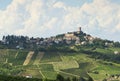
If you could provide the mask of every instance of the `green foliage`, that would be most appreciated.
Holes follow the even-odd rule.
[[[13,65],[22,65],[24,61],[25,60],[28,53],[28,51],[18,51],[18,53],[16,57],[17,58],[13,58]]]
[[[42,71],[54,71],[53,66],[52,64],[42,64],[39,66]]]
[[[75,50],[74,49],[70,49],[70,47],[68,46],[50,46],[48,47],[41,47],[40,46],[39,51],[48,52],[75,52]]]
[[[88,81],[94,81],[92,78],[92,77],[89,76]]]
[[[78,80],[75,76],[74,78],[73,76],[72,81],[78,81]]]
[[[16,77],[10,76],[0,75],[0,81],[42,81],[42,79],[32,78],[31,79],[23,77]]]
[[[59,74],[58,73],[56,80],[57,81],[65,81],[64,77]]]
[[[120,43],[119,42],[115,42],[114,45],[116,47],[120,47]]]
[[[103,60],[110,61],[118,63],[120,63],[120,54],[116,55],[115,54],[110,51],[112,50],[107,49],[103,49],[103,51],[101,52],[97,51],[93,50],[95,51],[89,50],[81,50],[81,52],[86,54],[90,55],[90,57],[97,59],[102,59]],[[106,51],[107,50],[109,51]]]
[[[45,52],[45,53],[42,59],[41,58],[41,62],[57,62],[61,61],[61,59],[58,52]]]
[[[81,81],[87,81],[82,77],[78,80]]]

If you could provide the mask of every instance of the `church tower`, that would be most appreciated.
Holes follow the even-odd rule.
[[[79,27],[79,32],[81,32],[81,27]]]

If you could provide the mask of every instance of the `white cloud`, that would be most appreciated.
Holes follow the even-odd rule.
[[[119,16],[117,14],[119,13],[120,9],[120,7],[111,3],[107,0],[94,0],[94,2],[90,4],[85,5],[82,7],[82,11],[86,12],[88,15],[94,17],[91,19],[96,19],[98,21],[99,25],[99,27],[107,28],[111,28],[109,29],[113,28],[114,29],[112,26],[116,27],[116,24],[120,23],[120,22],[116,22],[119,20],[120,20],[120,18],[116,16]],[[86,9],[87,8],[89,9]]]
[[[53,27],[54,27],[57,22],[57,18],[54,18],[50,19],[46,24],[45,22],[44,27],[51,29]]]
[[[67,29],[64,27],[68,27],[71,28],[77,25],[81,25],[86,27],[84,28],[83,29],[90,32],[95,35],[96,34],[98,34],[98,31],[102,38],[102,35],[107,32],[115,34],[113,33],[115,32],[119,32],[120,35],[120,32],[120,6],[118,4],[114,4],[110,2],[107,0],[95,0],[91,3],[85,3],[81,8],[71,7],[67,7],[66,10],[67,8],[66,12],[68,12],[64,17],[64,23],[62,27],[65,29]],[[109,34],[105,37],[106,39]]]
[[[43,34],[47,36],[50,36],[50,34],[48,34],[49,30],[52,31],[53,29],[54,34],[70,31],[75,30],[80,26],[84,26],[83,29],[88,32],[94,32],[91,34],[96,34],[99,32],[101,32],[101,36],[105,31],[110,31],[108,32],[113,33],[117,31],[120,35],[120,7],[118,4],[112,3],[108,0],[93,0],[93,2],[89,3],[84,3],[81,7],[77,7],[68,5],[67,6],[64,2],[55,0],[51,1],[49,0],[43,1],[45,0],[13,0],[11,4],[5,9],[7,10],[0,10],[0,31],[2,34],[2,35],[6,33],[9,34],[15,34],[20,35],[18,34],[24,35],[35,36],[39,36],[39,37],[43,36]]]
[[[52,6],[55,8],[63,8],[64,9],[65,8],[65,4],[62,2],[57,2]]]

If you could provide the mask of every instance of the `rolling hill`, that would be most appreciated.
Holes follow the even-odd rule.
[[[45,79],[54,80],[56,79],[57,74],[60,74],[66,78],[69,77],[75,77],[79,78],[82,77],[87,80],[90,76],[91,77],[96,81],[101,81],[106,79],[112,81],[117,80],[115,81],[119,81],[120,79],[120,65],[119,61],[114,60],[108,60],[112,58],[110,58],[100,57],[103,55],[109,55],[107,56],[114,55],[110,57],[112,57],[116,56],[120,57],[120,55],[116,55],[115,56],[114,51],[118,50],[119,52],[120,48],[106,48],[108,49],[101,48],[97,48],[93,50],[92,48],[87,47],[83,47],[81,48],[85,50],[84,51],[79,48],[79,50],[75,48],[73,49],[78,51],[69,52],[55,51],[32,51],[28,50],[10,49],[0,49],[0,75],[4,75],[21,76],[25,77],[27,76],[31,76],[34,78],[41,78]],[[95,52],[97,53],[94,58],[94,54],[90,54]],[[98,55],[101,54],[101,56]],[[89,55],[88,53],[89,51]]]

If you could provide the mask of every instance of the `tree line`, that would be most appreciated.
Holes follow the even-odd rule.
[[[82,77],[78,78],[74,77],[71,79],[70,77],[66,78],[65,78],[59,74],[58,74],[56,78],[56,80],[43,79],[33,78],[28,78],[16,76],[12,76],[0,75],[0,81],[94,81],[91,77],[90,78],[89,76],[87,80]]]
[[[22,47],[26,49],[30,48],[34,49],[32,48],[38,48],[39,44],[42,43],[40,46],[43,44],[43,47],[46,46],[52,43],[52,46],[64,46],[67,45],[65,46],[74,45],[74,43],[69,44],[69,45],[64,42],[67,40],[61,40],[63,41],[58,43],[60,44],[58,44],[52,41],[51,43],[48,39],[48,42],[45,43],[42,42],[47,40],[47,38],[37,38],[31,37],[31,38],[27,36],[19,36],[13,35],[9,35],[7,36],[3,36],[2,41],[0,41],[0,45],[3,45],[1,46],[3,47],[0,46],[0,48],[5,48],[5,47],[8,48],[18,48],[16,46]],[[82,46],[93,47],[98,47],[102,48],[109,47],[120,47],[120,42],[116,42],[108,40],[104,40],[99,38],[97,38],[92,41],[91,40],[91,44],[90,41],[85,40],[84,36],[86,35],[82,34],[78,34],[80,35],[76,35],[79,37],[80,41],[80,42],[85,41],[86,43]],[[56,39],[60,37],[62,36],[57,36],[55,37]],[[62,37],[64,36],[63,34]],[[50,43],[48,44],[46,43]]]

